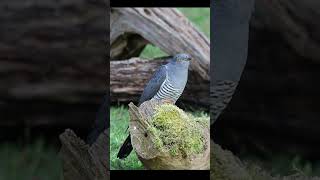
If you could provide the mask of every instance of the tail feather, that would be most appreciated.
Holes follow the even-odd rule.
[[[133,149],[131,142],[131,140],[130,135],[129,135],[124,142],[119,151],[117,155],[117,158],[122,159],[126,158],[131,152]]]

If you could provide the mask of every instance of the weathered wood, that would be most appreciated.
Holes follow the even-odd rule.
[[[210,57],[210,43],[207,37],[195,28],[189,20],[179,11],[173,8],[112,8],[110,26],[110,42],[111,46],[115,43],[117,39],[126,34],[138,34],[152,44],[158,47],[169,55],[177,54],[182,52],[189,53],[195,60],[191,62],[191,69],[196,72],[197,75],[205,80],[209,80],[209,74],[208,76]]]
[[[104,16],[107,7],[107,12],[109,8],[108,0],[106,8],[106,1],[30,1],[26,2],[22,1],[13,1],[5,0],[0,2],[0,17],[1,21],[0,34],[0,99],[47,99],[63,102],[97,102],[97,97],[101,95],[106,90],[107,68],[107,62],[105,58],[106,53],[106,29],[108,22]]]
[[[217,144],[212,141],[210,143],[211,147],[210,164],[210,175],[211,179],[218,180],[319,180],[319,177],[314,177],[308,176],[300,172],[297,172],[291,175],[285,176],[276,175],[272,174],[266,169],[262,169],[259,165],[252,162],[243,162],[231,152],[222,148]]]
[[[140,55],[140,54],[148,43],[148,41],[147,41],[139,35],[137,34],[132,34],[128,33],[121,36],[116,40],[112,43],[110,54],[110,56],[111,60],[120,59],[128,59],[132,57],[136,57]]]
[[[105,130],[99,137],[95,143],[90,147],[84,141],[77,137],[75,133],[69,129],[59,136],[62,144],[60,152],[61,160],[62,158],[64,180],[72,180],[76,179],[83,180],[106,180],[110,179],[109,158],[109,138],[108,131],[110,130]]]
[[[155,70],[161,65],[166,63],[169,58],[168,57],[164,58],[154,59],[152,60],[148,59],[133,58],[128,60],[110,61],[110,91],[111,101],[116,102],[114,101],[126,102],[133,101],[137,102],[146,84],[150,79]],[[189,76],[187,84],[185,89],[179,100],[182,100],[186,102],[190,102],[205,106],[209,106],[209,81],[205,80],[198,76],[197,72],[196,72],[192,68],[189,72]]]
[[[201,129],[202,136],[204,139],[205,147],[203,152],[184,157],[180,155],[181,156],[171,156],[169,152],[165,152],[161,151],[154,146],[154,141],[157,135],[149,131],[151,121],[153,116],[155,112],[156,107],[160,106],[164,103],[160,100],[153,99],[144,102],[138,107],[131,103],[129,105],[129,112],[130,116],[129,129],[131,137],[131,141],[133,148],[137,154],[138,158],[142,162],[146,169],[155,170],[210,170],[210,140],[209,119],[208,117],[207,122],[204,126],[199,124],[185,128],[194,128]]]
[[[40,1],[2,0],[0,4],[0,40],[0,111],[1,117],[0,126],[10,127],[19,126],[58,126],[63,127],[75,125],[86,128],[94,118],[99,103],[106,92],[109,72],[106,56],[109,50],[108,38],[109,30],[109,18],[105,15],[110,9],[109,0],[105,1],[101,0],[95,1],[86,0],[80,1]]]

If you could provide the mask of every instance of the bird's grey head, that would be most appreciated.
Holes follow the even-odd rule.
[[[172,64],[173,64],[178,67],[185,68],[189,69],[188,68],[188,67],[192,58],[191,57],[189,54],[182,53],[180,54],[176,54],[173,58]]]
[[[182,54],[178,54],[173,57],[173,59],[177,61],[178,62],[182,62],[187,61],[188,62],[192,59],[190,55],[189,54],[181,53]]]

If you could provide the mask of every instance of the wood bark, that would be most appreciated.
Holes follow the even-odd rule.
[[[95,143],[90,147],[84,141],[77,137],[75,133],[69,129],[60,135],[60,139],[62,146],[60,152],[61,160],[62,158],[64,180],[72,180],[76,179],[81,180],[106,180],[110,179],[109,156],[109,130],[105,130],[99,137]]]
[[[97,102],[99,94],[106,92],[107,70],[107,62],[105,58],[107,52],[105,44],[106,40],[105,36],[107,27],[106,18],[102,16],[106,10],[104,1],[31,1],[26,2],[22,1],[12,1],[6,0],[0,2],[0,17],[1,21],[0,34],[0,99],[48,99],[67,102]]]
[[[201,130],[201,134],[203,138],[203,142],[205,143],[203,152],[197,154],[189,155],[185,157],[180,156],[171,156],[169,152],[165,152],[161,151],[155,146],[154,141],[158,136],[150,131],[149,132],[150,125],[150,121],[154,115],[156,107],[161,106],[164,102],[160,100],[153,99],[144,102],[138,107],[131,102],[129,105],[129,116],[130,114],[129,128],[132,146],[136,153],[139,159],[142,163],[146,169],[155,170],[210,170],[210,134],[209,117],[206,124],[197,124],[191,127],[184,127],[187,128],[195,128]]]
[[[114,101],[126,102],[133,101],[137,102],[145,86],[150,79],[153,74],[158,67],[168,62],[169,57],[165,57],[167,58],[149,59],[132,58],[128,60],[110,61],[110,91],[111,101],[116,102]],[[197,75],[197,72],[192,69],[189,72],[189,76],[187,84],[185,89],[182,95],[179,99],[185,102],[189,102],[194,103],[208,107],[209,103],[209,81],[203,79]]]
[[[207,37],[195,28],[189,20],[179,11],[173,8],[113,8],[111,12],[110,31],[110,43],[112,47],[114,42],[124,34],[137,34],[141,36],[150,43],[158,47],[169,55],[173,55],[182,52],[190,54],[194,59],[191,64],[191,69],[195,71],[197,75],[205,80],[209,80],[208,71],[209,73],[210,51],[210,43]]]
[[[0,111],[1,117],[0,126],[22,126],[37,125],[50,126],[55,125],[62,126],[79,125],[86,128],[94,116],[102,97],[107,91],[107,85],[109,72],[107,56],[109,43],[106,47],[109,20],[106,16],[106,11],[110,10],[109,1],[92,1],[88,0],[80,1],[37,1],[5,0],[0,2],[0,77]]]
[[[300,172],[297,172],[287,176],[283,176],[272,174],[267,170],[260,167],[260,165],[254,163],[253,161],[249,162],[243,162],[236,156],[231,152],[222,148],[217,144],[212,141],[210,143],[211,147],[210,164],[210,175],[211,179],[218,180],[258,180],[256,179],[263,180],[319,180],[319,177],[314,177],[308,176]]]
[[[126,34],[125,34],[116,39],[112,44],[111,48],[110,55],[111,60],[122,59],[128,59],[132,57],[138,57],[148,43],[144,38],[137,34],[132,34],[128,33]]]

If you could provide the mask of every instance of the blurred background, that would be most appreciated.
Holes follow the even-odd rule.
[[[85,138],[94,120],[107,88],[108,76],[108,64],[106,60],[108,53],[106,49],[106,33],[109,26],[105,16],[105,1],[22,1],[18,0],[10,1],[0,1],[0,137],[0,179],[24,180],[33,179],[59,179],[61,175],[61,166],[58,154],[60,148],[59,135],[67,128],[73,129],[81,138]]]
[[[300,171],[307,175],[320,175],[320,120],[320,98],[319,94],[320,88],[319,84],[320,78],[320,24],[318,20],[320,16],[320,2],[313,0],[302,1],[294,0],[272,1],[256,0],[255,8],[250,26],[249,53],[247,63],[237,90],[230,104],[213,127],[212,138],[219,144],[235,153],[242,159],[256,162],[275,174],[279,173],[285,175]]]

